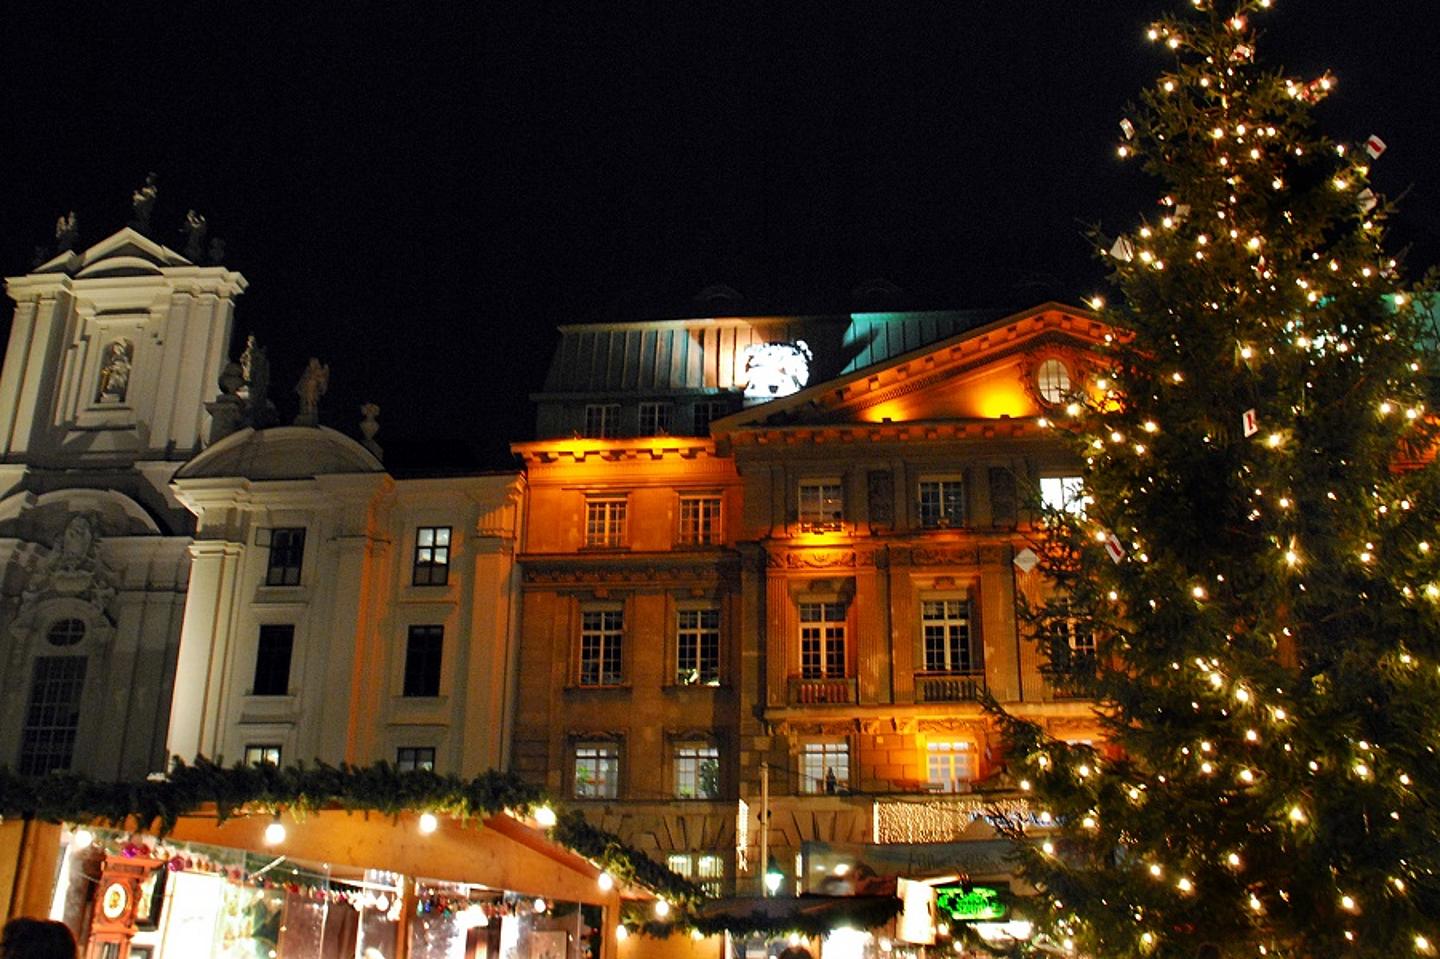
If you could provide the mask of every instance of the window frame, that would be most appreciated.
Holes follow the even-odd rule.
[[[714,741],[688,739],[673,742],[670,750],[671,770],[671,781],[673,798],[680,801],[712,801],[720,799],[722,791],[721,776],[721,756],[719,746]],[[704,766],[708,760],[713,760],[713,794],[705,794],[702,789],[704,781]],[[686,793],[687,777],[693,781],[688,784],[694,792]]]
[[[283,745],[276,743],[247,743],[243,748],[243,763],[248,766],[256,766],[264,764],[268,764],[279,767],[283,756]]]
[[[721,686],[723,629],[723,617],[720,605],[687,603],[676,608],[674,618],[675,660],[674,684],[681,686],[701,686],[716,687]],[[705,669],[707,638],[713,636],[713,671]],[[694,665],[687,670],[686,665],[687,646],[693,650]],[[687,624],[684,619],[691,615],[695,616],[694,624]],[[713,616],[713,626],[704,622]]]
[[[699,885],[708,897],[718,898],[722,895],[725,876],[725,857],[713,851],[677,851],[666,853],[666,865],[673,872]],[[713,867],[718,863],[718,871]]]
[[[397,746],[396,750],[395,769],[400,772],[434,771],[436,766],[437,751],[434,746]],[[428,760],[421,755],[428,753]],[[407,758],[406,753],[412,754]]]
[[[832,795],[852,792],[850,764],[852,756],[851,744],[848,739],[832,739],[812,739],[801,742],[797,757],[798,761],[797,780],[798,792],[805,795]],[[836,769],[836,765],[826,759],[833,756],[843,758],[843,776],[837,772],[833,788],[829,785],[829,772]],[[811,776],[810,757],[820,757],[819,774]]]
[[[711,423],[728,415],[727,404],[724,400],[711,398],[694,402],[691,409],[692,423],[692,430],[698,436],[709,436]],[[701,413],[702,408],[705,412],[702,417]]]
[[[676,543],[685,546],[717,546],[723,541],[724,499],[722,493],[681,493],[678,498]],[[687,523],[687,506],[694,506],[693,514]]]
[[[963,528],[968,523],[968,512],[966,498],[968,490],[963,474],[927,474],[920,477],[916,487],[916,517],[918,524],[925,529]],[[938,511],[934,517],[926,517],[925,497],[926,487],[931,485],[939,487]],[[945,490],[952,485],[958,489],[956,508],[958,516],[949,516],[945,506]]]
[[[950,794],[968,792],[972,783],[978,778],[977,750],[974,743],[968,740],[936,738],[926,741],[926,781],[929,792]],[[935,779],[936,767],[935,759],[942,756],[947,757],[949,761],[945,764],[952,775],[942,781]],[[956,760],[962,757],[966,760],[962,763],[969,775],[964,778],[953,776],[957,765]]]
[[[22,776],[38,775],[70,769],[75,760],[85,703],[86,684],[90,674],[88,655],[36,655],[31,661],[25,706],[21,725],[16,770]]]
[[[1053,472],[1040,475],[1038,486],[1041,506],[1043,511],[1068,514],[1080,518],[1085,518],[1088,498],[1084,491],[1084,476],[1078,473],[1067,473]],[[1050,490],[1058,493],[1060,498],[1056,499]]]
[[[615,438],[619,436],[619,423],[621,415],[621,403],[587,403],[584,409],[583,435],[587,438],[602,439]]]
[[[306,526],[291,527],[275,527],[268,530],[268,551],[265,578],[265,585],[271,587],[293,587],[302,585],[306,540]]]
[[[667,401],[640,401],[638,411],[638,436],[653,436],[668,435],[671,431],[671,427],[673,420],[673,404]]]
[[[617,604],[588,605],[581,608],[578,627],[575,684],[583,688],[612,688],[625,685],[626,674],[625,653],[626,616],[624,606]],[[591,626],[591,617],[598,617],[599,621]]]
[[[412,565],[412,586],[447,586],[453,547],[453,526],[440,526],[420,526],[416,528],[415,543]],[[422,543],[426,533],[430,534],[430,544]],[[438,557],[443,551],[443,561]],[[438,542],[443,537],[444,543]]]
[[[838,477],[807,477],[799,480],[797,486],[797,522],[803,531],[837,531],[843,528],[845,517],[845,491],[843,479]],[[827,505],[833,501],[838,507],[827,514]],[[807,512],[807,500],[814,498],[814,502]],[[834,496],[827,495],[826,490],[835,490]],[[806,494],[810,490],[817,491],[813,497]]]
[[[570,752],[571,797],[577,800],[611,800],[620,798],[621,757],[622,753],[621,743],[612,739],[584,739],[573,742]],[[586,784],[592,781],[588,773],[582,777],[581,762],[586,759],[595,760],[597,785],[592,792]],[[609,769],[600,769],[601,764]]]
[[[799,601],[796,610],[799,646],[799,676],[803,680],[849,679],[849,659],[848,628],[849,604],[840,600],[816,600]],[[839,673],[834,672],[837,642]],[[806,618],[817,613],[819,618]],[[839,616],[832,616],[837,610]]]
[[[1064,402],[1074,383],[1075,373],[1070,362],[1058,355],[1049,355],[1042,358],[1035,368],[1034,380],[1036,392],[1043,403],[1049,406],[1055,406]],[[1053,375],[1055,369],[1059,371],[1058,375]]]
[[[923,672],[963,676],[984,676],[983,646],[980,640],[974,597],[967,593],[922,595],[919,599],[919,618],[920,661]],[[939,629],[938,643],[939,659],[932,659],[930,630],[933,626]],[[954,628],[963,624],[964,640],[957,652],[952,633]],[[947,607],[956,602],[964,607],[962,615],[953,615]],[[940,617],[931,619],[928,614],[932,605],[941,605]],[[964,665],[958,665],[959,660],[969,661]]]
[[[626,547],[628,539],[628,494],[597,494],[585,496],[584,546],[588,549],[620,549]]]
[[[441,695],[443,688],[445,633],[445,624],[427,623],[412,623],[407,626],[405,649],[401,680],[401,697],[409,699],[437,698]],[[426,648],[420,644],[435,640],[433,649]]]
[[[256,648],[250,696],[279,697],[289,696],[294,675],[296,626],[292,623],[260,623],[256,635]],[[267,647],[271,647],[282,638],[287,646],[284,654],[283,685],[272,682],[282,673],[277,663],[265,663]],[[271,652],[272,656],[279,656],[278,652]],[[262,684],[262,675],[267,682]]]

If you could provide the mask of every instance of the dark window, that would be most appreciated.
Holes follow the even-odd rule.
[[[639,434],[643,436],[650,436],[668,433],[670,429],[671,413],[671,407],[669,403],[659,402],[642,402],[639,407]]]
[[[958,479],[921,480],[919,487],[919,514],[921,525],[927,528],[959,527],[964,525],[964,502],[962,482]]]
[[[277,586],[299,585],[305,544],[305,528],[276,528],[271,531],[270,549],[266,577],[266,585]]]
[[[66,647],[76,645],[84,639],[87,631],[86,624],[81,619],[67,618],[58,621],[51,625],[47,633],[47,641],[54,646]]]
[[[412,581],[414,585],[443,585],[447,584],[450,559],[450,550],[452,527],[419,527],[417,534]]]
[[[411,625],[408,632],[403,689],[403,695],[409,697],[432,697],[439,696],[443,647],[443,625]]]
[[[433,771],[435,767],[435,758],[436,750],[432,747],[398,747],[397,752],[396,766],[398,771],[407,772],[424,770]]]
[[[622,661],[623,613],[620,609],[588,610],[582,612],[579,683],[586,686],[619,685],[622,681]]]
[[[268,624],[260,626],[253,690],[253,694],[259,696],[282,696],[289,694],[290,670],[293,651],[294,626],[290,624]]]
[[[64,770],[70,768],[79,722],[87,660],[84,656],[41,656],[34,660],[29,704],[26,712],[18,766],[20,775],[42,775],[53,770]]]
[[[278,766],[281,761],[282,747],[277,744],[249,744],[245,746],[244,761],[246,765],[255,765],[266,764]]]
[[[725,402],[716,400],[697,402],[693,408],[693,433],[698,436],[708,436],[710,432],[710,426],[713,420],[725,417]]]
[[[608,438],[617,436],[619,431],[620,404],[590,404],[585,407],[585,436],[592,438]]]

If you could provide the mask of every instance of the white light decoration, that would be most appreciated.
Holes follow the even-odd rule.
[[[622,924],[617,924],[615,931],[615,936],[618,941],[624,941],[629,937],[628,929]]]
[[[91,846],[94,841],[94,834],[87,829],[82,828],[75,831],[72,841],[72,848],[76,850],[82,850]]]
[[[547,903],[545,899],[541,897],[538,897],[533,900],[532,907],[535,913],[541,914],[547,911]]]
[[[433,813],[426,812],[419,817],[418,824],[418,828],[421,833],[426,835],[433,834],[438,828],[439,823],[437,818]]]
[[[668,901],[664,899],[657,899],[654,905],[653,910],[656,917],[661,918],[665,917],[670,913],[671,907]]]
[[[534,812],[534,819],[542,828],[550,828],[556,825],[557,819],[555,812],[550,806],[546,805],[537,808]]]
[[[269,845],[277,845],[285,840],[286,836],[286,828],[277,818],[266,826],[264,833],[264,841]]]
[[[614,879],[609,872],[602,872],[597,879],[597,884],[602,891],[610,891],[614,886]]]

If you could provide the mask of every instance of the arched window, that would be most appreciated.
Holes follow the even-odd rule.
[[[54,622],[47,631],[47,640],[51,646],[66,647],[77,645],[86,637],[87,627],[84,621],[76,618],[66,618]]]
[[[1048,404],[1057,404],[1063,401],[1071,386],[1070,370],[1062,360],[1052,357],[1042,362],[1037,372],[1037,386],[1042,399]]]

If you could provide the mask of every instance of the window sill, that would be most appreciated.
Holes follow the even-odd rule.
[[[610,692],[623,691],[627,692],[631,690],[632,684],[628,682],[613,684],[586,684],[570,683],[564,687],[567,692]]]
[[[710,683],[688,683],[672,682],[662,685],[662,690],[668,692],[686,690],[694,690],[699,691],[704,690],[715,691],[730,690],[730,684],[724,682]]]
[[[606,545],[604,544],[585,544],[580,547],[580,552],[585,553],[611,553],[628,552],[630,548],[627,544]]]

